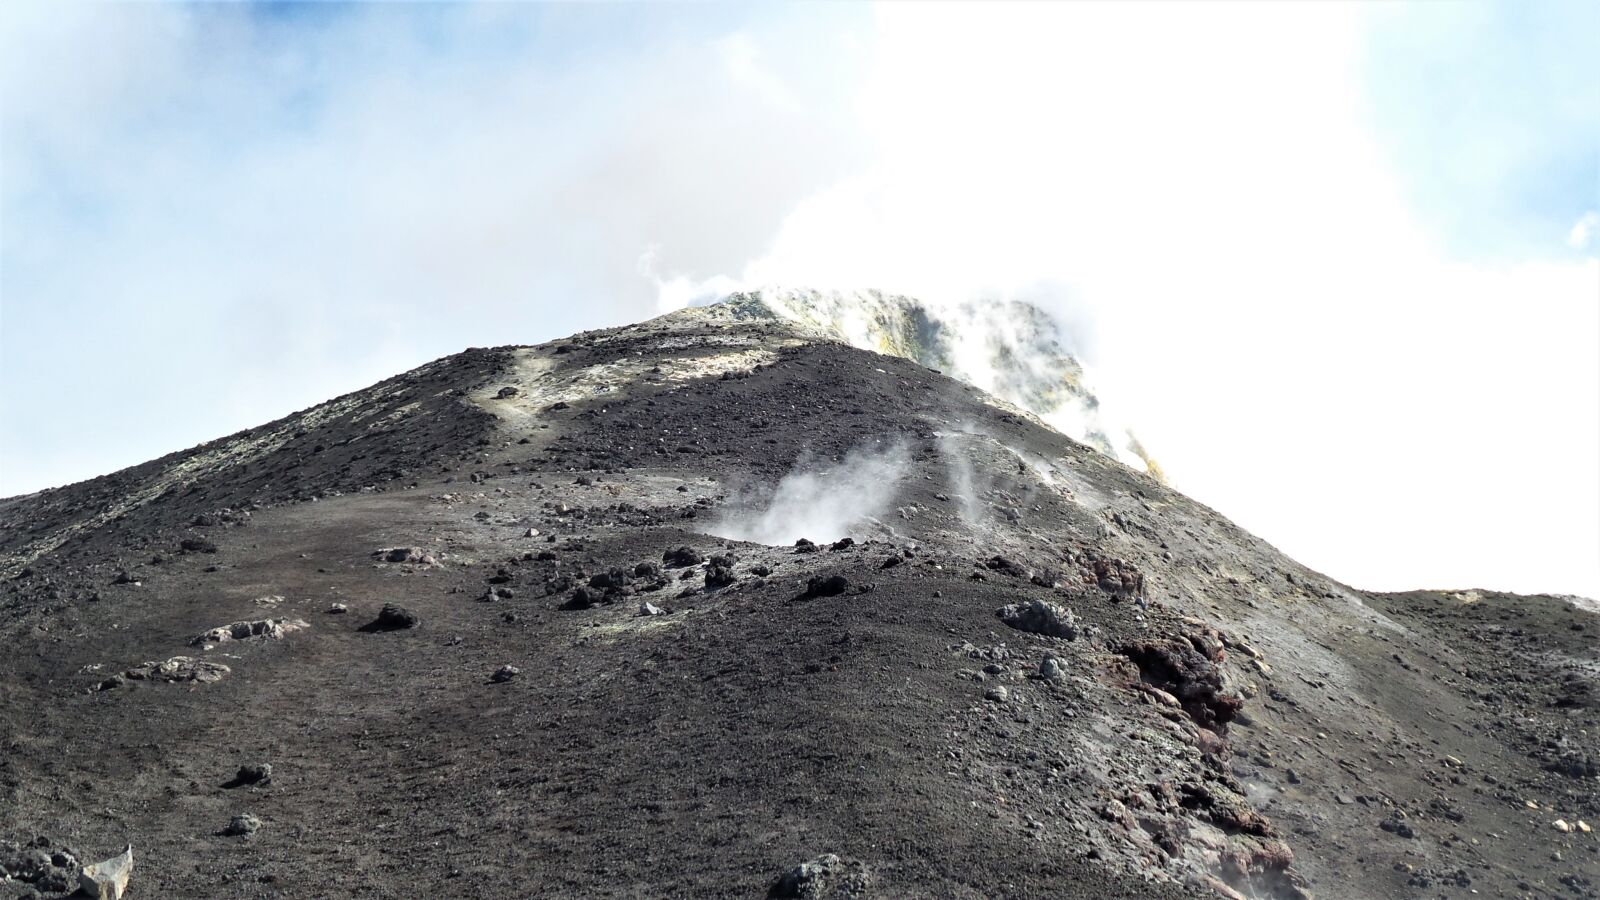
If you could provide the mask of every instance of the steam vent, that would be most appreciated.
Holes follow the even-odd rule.
[[[1600,897],[1600,618],[1563,598],[1466,591],[1368,594],[1308,570],[1165,484],[1137,439],[1110,418],[1044,315],[1022,304],[988,322],[890,295],[773,291],[537,346],[469,350],[286,418],[91,481],[0,503],[0,897],[67,897],[93,863],[92,888],[139,898],[576,897],[707,898],[1561,898]]]

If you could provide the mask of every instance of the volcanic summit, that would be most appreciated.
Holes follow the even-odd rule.
[[[1366,593],[1309,570],[1164,483],[1133,435],[1107,419],[1075,360],[1022,308],[982,341],[981,366],[950,338],[956,324],[903,297],[757,293],[545,344],[468,350],[286,418],[97,479],[0,502],[0,896],[67,896],[87,865],[131,849],[128,897],[801,897],[1228,898],[1593,897],[1600,888],[1599,617],[1567,598],[1463,590]]]

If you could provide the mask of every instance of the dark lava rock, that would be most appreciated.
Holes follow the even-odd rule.
[[[1384,831],[1394,834],[1399,837],[1409,839],[1417,837],[1414,829],[1403,819],[1396,817],[1391,817],[1382,821],[1379,827]]]
[[[1244,705],[1241,698],[1225,690],[1222,673],[1216,664],[1199,651],[1189,639],[1171,638],[1166,640],[1140,641],[1124,646],[1121,652],[1138,666],[1142,682],[1163,690],[1175,697],[1196,723],[1221,734]]]
[[[803,596],[807,598],[836,596],[845,593],[850,585],[849,579],[839,573],[825,576],[816,576],[809,579],[806,591]]]
[[[516,678],[520,671],[517,667],[509,665],[501,665],[490,677],[491,683],[506,683]]]
[[[857,860],[844,858],[830,853],[800,864],[779,878],[770,888],[767,897],[771,900],[838,900],[866,896],[871,884],[870,874],[865,864]]]
[[[1030,578],[1032,574],[1027,567],[1003,555],[995,555],[985,564],[988,569],[1016,578]]]
[[[230,787],[267,784],[271,783],[273,771],[272,765],[265,763],[247,764],[239,768],[233,780],[224,786]]]
[[[197,538],[187,538],[181,541],[180,546],[181,550],[186,553],[214,553],[218,552],[218,546],[213,542],[205,539]]]
[[[663,553],[663,561],[670,568],[680,568],[697,565],[704,561],[704,557],[696,550],[686,545]]]
[[[403,607],[393,604],[385,604],[376,619],[365,628],[369,631],[387,631],[413,628],[419,624],[419,619],[415,614]]]
[[[621,568],[613,567],[603,572],[597,573],[589,578],[589,586],[608,592],[621,590],[631,584],[631,576]]]
[[[373,552],[374,557],[390,563],[408,563],[430,565],[436,563],[436,559],[431,553],[421,548],[408,547],[404,548],[387,548]]]
[[[597,592],[585,587],[577,587],[566,602],[559,607],[564,610],[582,610],[592,608],[600,602],[601,597]]]
[[[819,548],[815,543],[805,538],[801,538],[796,541],[794,546],[796,553],[811,553],[818,552]]]
[[[35,883],[47,875],[53,867],[52,855],[46,850],[35,847],[26,849],[10,849],[0,850],[0,871],[11,878],[22,882]]]
[[[1586,753],[1575,747],[1562,746],[1547,767],[1552,771],[1575,778],[1592,778],[1600,776],[1600,757]]]
[[[1011,627],[1019,630],[1072,640],[1078,636],[1079,630],[1076,617],[1071,610],[1054,603],[1034,598],[1023,602],[1002,607],[996,613],[1003,622]]]
[[[646,561],[636,564],[633,569],[633,575],[638,578],[647,579],[655,579],[660,577],[662,569],[660,565],[653,562]]]
[[[496,399],[505,399],[517,396],[520,392],[519,389],[513,386],[503,386],[496,394]]]
[[[724,587],[733,584],[737,579],[730,567],[714,564],[706,571],[705,582],[708,588]]]

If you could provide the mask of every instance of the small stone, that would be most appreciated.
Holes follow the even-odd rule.
[[[240,767],[235,777],[237,783],[243,785],[271,783],[272,777],[272,765],[265,763],[249,764]]]
[[[336,615],[348,613],[348,608],[347,604],[335,602],[330,605],[326,613]]]
[[[252,814],[247,813],[234,816],[222,832],[226,836],[250,836],[260,830],[263,824],[261,820]]]
[[[533,538],[539,536],[541,533],[537,528],[527,528],[523,536],[525,538]]]
[[[1410,839],[1416,838],[1416,834],[1413,828],[1399,815],[1394,815],[1380,823],[1380,829],[1392,833],[1400,837]]]
[[[373,557],[385,562],[396,563],[408,563],[426,565],[437,565],[437,559],[433,554],[422,548],[410,547],[403,548],[385,548],[374,552]]]
[[[494,683],[505,683],[510,681],[517,677],[520,671],[517,667],[509,665],[503,665],[494,672],[490,677],[490,681]]]
[[[1579,820],[1576,824],[1576,829],[1582,833],[1591,833],[1592,828],[1585,820]]]
[[[369,627],[375,630],[395,630],[413,628],[419,623],[418,616],[403,607],[393,604],[385,604],[377,617]]]
[[[1551,825],[1558,831],[1562,833],[1570,833],[1572,830],[1572,826],[1563,819],[1557,819]]]
[[[1048,681],[1057,682],[1064,680],[1067,675],[1060,658],[1047,656],[1040,665],[1039,671],[1040,677]]]
[[[987,701],[999,703],[1004,703],[1008,701],[1009,693],[1006,687],[997,685],[987,689],[984,696]]]
[[[638,612],[638,616],[656,616],[663,615],[666,611],[647,600],[640,605]]]

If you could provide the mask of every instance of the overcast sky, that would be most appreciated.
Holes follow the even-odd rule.
[[[263,422],[468,346],[539,342],[579,330],[643,319],[710,286],[771,284],[898,289],[940,299],[1027,294],[1077,324],[1099,388],[1182,488],[1308,564],[1364,588],[1482,587],[1600,594],[1600,3],[1418,4],[700,5],[114,5],[5,3],[0,22],[0,496],[83,479]]]

